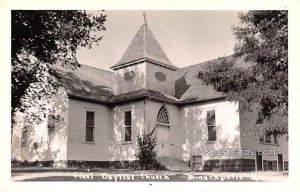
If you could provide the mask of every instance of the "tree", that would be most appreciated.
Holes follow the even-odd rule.
[[[139,161],[139,164],[142,169],[151,169],[155,168],[157,163],[155,158],[156,156],[155,148],[156,144],[156,140],[151,134],[147,134],[145,133],[143,134],[138,136],[137,138],[138,146],[138,150],[137,157]]]
[[[11,13],[11,58],[12,66],[11,74],[12,104],[11,108],[12,116],[17,111],[26,112],[26,108],[30,105],[34,105],[41,110],[42,114],[45,109],[45,105],[43,102],[37,103],[38,100],[48,99],[52,94],[57,92],[59,84],[53,77],[54,69],[48,67],[59,62],[65,67],[75,69],[80,66],[77,61],[76,56],[76,50],[80,47],[91,47],[94,43],[98,43],[102,38],[101,31],[105,30],[104,24],[106,17],[102,11],[93,12],[69,10],[45,10],[41,11],[37,10],[13,10]],[[28,114],[28,116],[34,117],[34,114]]]
[[[225,93],[229,100],[235,100],[239,101],[242,111],[247,111],[258,110],[258,118],[254,126],[263,132],[278,134],[284,134],[288,132],[288,22],[287,11],[276,10],[270,11],[250,11],[239,14],[240,26],[234,27],[233,29],[237,42],[235,46],[235,58],[244,56],[245,61],[254,64],[247,68],[239,68],[234,65],[234,61],[221,58],[203,68],[205,69],[197,75],[206,84],[210,84],[218,91]]]

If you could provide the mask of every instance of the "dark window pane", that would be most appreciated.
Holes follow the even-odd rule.
[[[263,165],[264,171],[267,171],[268,169],[268,161],[267,160],[263,160]]]
[[[216,127],[214,126],[208,126],[208,141],[215,141],[216,139]]]
[[[268,161],[268,170],[272,170],[272,161]]]
[[[125,141],[131,141],[131,127],[125,127]]]
[[[92,143],[93,139],[93,134],[94,130],[93,129],[95,128],[91,127],[86,127],[86,141],[91,141]]]
[[[86,115],[86,126],[89,127],[94,127],[94,112],[87,112]]]
[[[131,126],[131,111],[125,111],[125,126]]]
[[[26,146],[27,140],[27,130],[23,130],[25,131],[22,131],[21,140],[21,144],[22,148],[24,146]]]
[[[49,115],[48,118],[48,128],[54,128],[55,126],[55,116],[53,115]]]
[[[269,143],[271,142],[271,135],[270,134],[266,134],[265,139],[266,137],[266,142]]]
[[[278,135],[274,135],[274,144],[278,144]]]
[[[215,112],[213,109],[212,111],[208,111],[207,114],[207,125],[215,125]]]
[[[288,170],[289,165],[288,162],[289,161],[284,161],[284,170]]]
[[[259,138],[259,142],[264,143],[264,135],[260,135]]]

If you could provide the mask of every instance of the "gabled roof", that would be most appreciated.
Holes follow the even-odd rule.
[[[176,69],[176,68],[170,61],[167,57],[163,50],[151,31],[147,24],[143,24],[138,31],[132,40],[130,44],[118,63],[110,68],[115,69],[131,63],[137,62],[141,60],[147,60],[154,63],[163,65],[163,66],[172,68]]]
[[[87,100],[92,100],[105,103],[110,101],[110,99],[114,94],[114,87],[116,84],[113,73],[111,72],[92,67],[81,65],[82,66],[74,70],[70,69],[66,69],[58,66],[55,75],[58,80],[66,91],[69,96],[72,97],[81,98]]]
[[[220,92],[218,92],[210,85],[206,85],[197,77],[198,73],[202,70],[205,65],[213,62],[219,59],[213,59],[215,60],[208,61],[178,69],[176,72],[177,77],[174,79],[178,79],[175,82],[175,96],[181,100],[179,101],[186,101],[203,99],[210,98],[215,98],[220,97],[225,95]],[[234,64],[235,67],[240,68],[247,68],[253,64],[250,62],[246,62],[244,61],[244,57],[235,58],[231,55],[232,56],[223,57],[228,60],[233,60]]]

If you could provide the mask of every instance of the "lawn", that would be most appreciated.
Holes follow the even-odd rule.
[[[44,170],[39,172],[38,170],[30,170],[23,171],[19,170],[12,172],[12,180],[17,181],[60,181],[91,182],[252,182],[257,180],[251,178],[251,174],[245,175],[239,175],[239,173],[215,173],[187,172],[158,171],[147,171],[125,170],[66,170],[62,171],[50,170]]]

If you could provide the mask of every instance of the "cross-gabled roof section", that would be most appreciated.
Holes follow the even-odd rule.
[[[118,63],[110,68],[114,70],[136,63],[147,61],[175,70],[178,69],[171,62],[167,57],[163,50],[151,31],[147,24],[143,24],[140,28],[136,34],[125,52]]]

